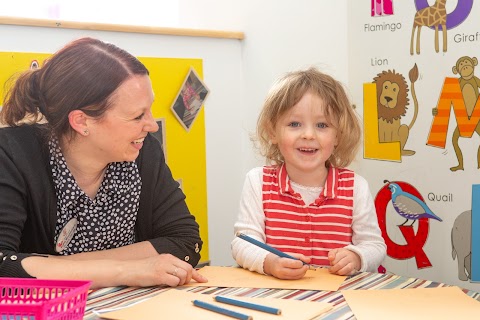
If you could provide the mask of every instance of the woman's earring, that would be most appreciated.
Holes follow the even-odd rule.
[[[89,132],[88,129],[84,129],[83,131],[83,135],[86,136],[90,133]]]

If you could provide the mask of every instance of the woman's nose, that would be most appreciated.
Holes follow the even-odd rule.
[[[146,124],[144,126],[144,131],[151,132],[155,132],[159,130],[159,126],[155,120],[151,112],[149,112],[149,113],[145,120],[146,120]]]

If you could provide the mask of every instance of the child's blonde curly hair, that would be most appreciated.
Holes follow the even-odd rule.
[[[271,144],[271,138],[279,119],[299,102],[306,92],[310,92],[319,96],[325,102],[325,115],[332,126],[336,128],[338,144],[326,163],[327,167],[347,167],[354,159],[360,144],[361,130],[359,119],[350,102],[343,85],[332,77],[321,72],[313,66],[305,70],[289,72],[275,83],[268,94],[257,122],[256,138],[254,139],[261,154],[266,157],[267,162],[279,165],[284,161],[277,144]]]

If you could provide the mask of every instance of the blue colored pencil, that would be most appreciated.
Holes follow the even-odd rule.
[[[237,300],[222,296],[215,296],[215,301],[229,304],[250,309],[268,313],[273,314],[279,315],[281,314],[281,310],[280,309],[262,305]]]
[[[259,241],[242,233],[238,232],[236,236],[259,247],[264,249],[278,256],[301,261],[301,260],[294,257],[281,251],[270,246],[265,243]],[[302,261],[303,265],[308,265],[310,269],[314,269],[314,267]]]
[[[244,314],[231,310],[222,308],[212,304],[198,300],[193,300],[195,301],[192,301],[195,306],[211,311],[231,317],[236,319],[245,320],[252,320],[252,317],[248,315]]]

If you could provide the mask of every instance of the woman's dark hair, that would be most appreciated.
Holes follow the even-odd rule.
[[[7,90],[0,116],[0,122],[12,126],[16,126],[23,122],[27,117],[31,117],[32,121],[36,122],[45,117],[50,127],[51,132],[60,137],[67,134],[72,133],[68,118],[69,114],[72,110],[80,110],[93,117],[100,118],[112,103],[111,98],[116,89],[127,79],[134,75],[148,75],[148,70],[137,58],[124,50],[112,44],[97,39],[85,37],[71,42],[47,59],[40,68],[26,71],[18,76]]]

